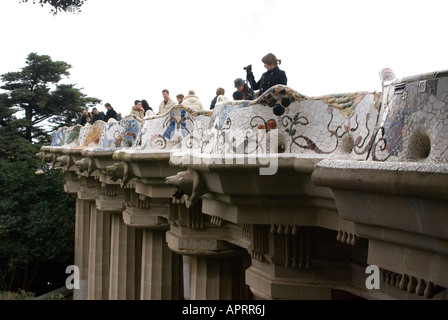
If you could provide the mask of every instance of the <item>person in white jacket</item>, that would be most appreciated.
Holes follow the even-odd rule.
[[[182,105],[186,106],[194,110],[200,111],[201,110],[205,110],[200,100],[195,94],[194,90],[189,90],[188,94],[184,99],[182,103]]]

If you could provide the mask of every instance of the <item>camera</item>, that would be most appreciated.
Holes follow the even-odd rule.
[[[248,73],[252,71],[252,65],[249,65],[245,67],[244,66],[244,71],[245,69],[247,73],[248,71]]]

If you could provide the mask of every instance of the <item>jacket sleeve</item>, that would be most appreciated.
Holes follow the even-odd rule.
[[[285,71],[281,71],[279,74],[279,78],[278,83],[279,84],[287,85],[287,77]]]
[[[247,78],[250,83],[251,86],[253,90],[259,90],[260,88],[261,80],[257,82],[255,80],[254,76],[252,72],[251,72],[247,74]]]

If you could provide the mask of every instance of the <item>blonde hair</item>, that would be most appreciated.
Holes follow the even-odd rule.
[[[262,58],[262,62],[268,65],[273,65],[278,66],[276,65],[281,64],[281,60],[277,59],[275,55],[271,53],[269,53]]]

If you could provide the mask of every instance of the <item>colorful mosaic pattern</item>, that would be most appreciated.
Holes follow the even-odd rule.
[[[244,154],[259,153],[263,146],[259,145],[249,148],[236,144],[248,144],[249,134],[256,133],[267,134],[273,129],[278,129],[279,135],[279,148],[271,153],[330,154],[350,154],[356,158],[365,159],[371,145],[381,103],[381,93],[374,93],[362,92],[328,95],[320,97],[307,97],[285,86],[279,85],[272,88],[254,101],[225,102],[216,106],[211,120],[211,124],[208,130],[204,132],[202,148],[200,152],[208,154],[223,154],[239,150]],[[227,133],[233,131],[231,135]]]
[[[417,77],[398,79],[383,87],[383,110],[372,151],[371,159],[378,161],[430,161],[436,163],[447,162],[448,158],[448,80],[446,72],[427,74]]]
[[[143,121],[132,116],[127,116],[119,121],[115,121],[109,122],[105,125],[99,144],[99,149],[106,149],[115,150],[123,148],[131,148],[136,144],[137,138],[143,125]]]
[[[181,105],[178,105],[171,108],[169,113],[159,116],[147,117],[136,143],[135,150],[143,150],[148,151],[179,149],[184,147],[189,148],[200,145],[201,141],[192,134],[200,132],[208,127],[212,111],[197,111]]]
[[[106,124],[104,121],[98,120],[100,121],[96,121],[93,125],[86,125],[80,133],[80,139],[79,148],[96,147],[98,147],[101,136],[102,136],[103,130]]]
[[[67,127],[62,127],[57,130],[51,133],[51,145],[52,147],[61,146],[63,145],[66,133],[68,129]]]

